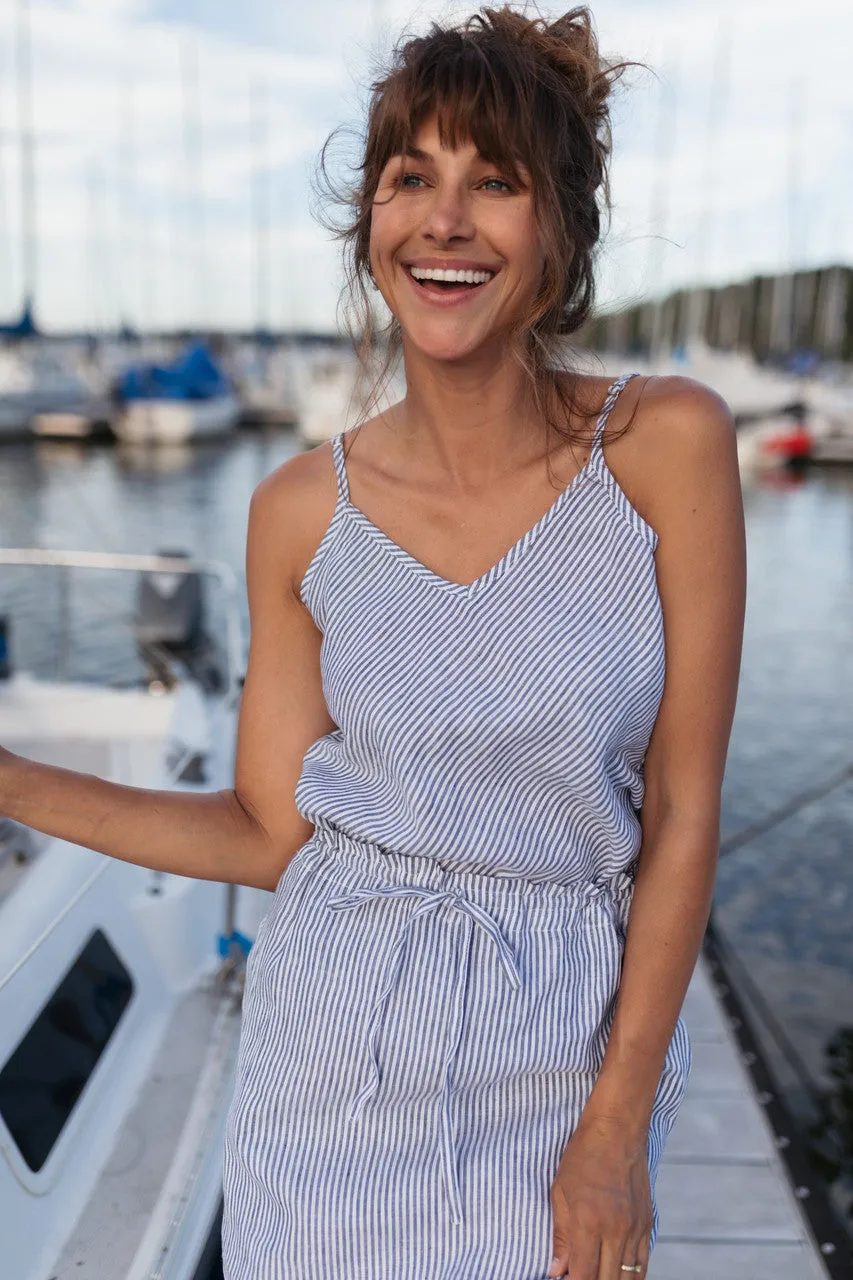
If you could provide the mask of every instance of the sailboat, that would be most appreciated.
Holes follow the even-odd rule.
[[[138,363],[129,367],[119,379],[116,390],[120,406],[113,428],[121,442],[136,444],[178,444],[199,438],[224,435],[235,427],[240,417],[240,402],[229,379],[204,343],[190,344],[171,364]]]
[[[282,343],[268,341],[261,336],[252,341],[240,343],[230,356],[229,369],[239,390],[242,422],[262,426],[292,426],[299,417],[295,399],[296,365],[298,357],[295,349]]]
[[[244,960],[272,894],[147,870],[0,819],[0,1232],[3,1276],[23,1280],[85,1275],[92,1280],[201,1280],[216,1253],[221,1199],[221,1154],[239,1037]],[[244,657],[234,577],[228,567],[175,554],[126,556],[24,549],[0,550],[0,741],[27,758],[89,772],[121,784],[187,792],[231,787]],[[57,590],[61,621],[52,632],[33,622],[27,599]],[[92,659],[90,638],[78,633],[81,615],[98,628],[98,657]]]
[[[304,352],[296,370],[295,386],[298,435],[304,445],[313,446],[362,421],[372,413],[383,411],[405,396],[405,380],[402,362],[398,362],[384,385],[378,389],[375,404],[371,403],[372,391],[369,382],[361,385],[358,378],[358,362],[351,348],[340,343],[334,346],[324,346]]]
[[[58,348],[45,345],[34,315],[37,249],[35,171],[35,143],[33,123],[30,0],[19,0],[17,14],[18,29],[16,70],[19,108],[18,115],[20,157],[21,243],[24,283],[24,303],[18,319],[0,324],[0,438],[26,435],[33,429],[42,434],[87,434],[92,425],[105,415],[105,406],[84,377],[70,366]]]
[[[71,365],[65,353],[45,342],[20,342],[0,348],[0,437],[26,436],[31,432],[41,435],[85,436],[89,434],[98,422],[106,421],[110,411],[105,398],[97,394],[86,378]]]

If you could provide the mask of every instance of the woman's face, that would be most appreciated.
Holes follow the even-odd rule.
[[[460,361],[492,344],[501,345],[511,322],[526,310],[538,289],[545,261],[536,224],[528,175],[522,168],[523,188],[482,158],[471,141],[456,150],[441,148],[435,116],[418,129],[410,155],[391,157],[380,178],[371,219],[370,256],[373,275],[384,300],[401,325],[404,341],[435,360]],[[465,271],[469,277],[463,284],[441,279],[445,272]]]

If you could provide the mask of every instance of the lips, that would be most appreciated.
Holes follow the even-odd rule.
[[[412,266],[431,269],[480,272],[493,271],[493,268],[464,263],[452,264],[419,263],[415,264],[406,264],[404,270],[407,280],[419,299],[435,306],[445,307],[457,305],[467,302],[474,295],[487,288],[496,277],[497,273],[491,275],[490,279],[481,283],[453,282],[434,280],[418,280],[412,274]]]

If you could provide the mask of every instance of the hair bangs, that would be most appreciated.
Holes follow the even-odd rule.
[[[426,51],[423,59],[414,58],[385,100],[387,115],[381,123],[377,140],[385,164],[394,154],[404,154],[413,145],[416,132],[429,118],[436,117],[440,145],[454,150],[470,141],[486,161],[497,165],[512,181],[521,182],[520,163],[533,170],[530,141],[535,136],[529,93],[494,49],[483,49],[472,41],[461,39]]]

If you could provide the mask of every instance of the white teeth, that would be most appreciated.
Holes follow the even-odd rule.
[[[422,268],[412,266],[410,270],[413,277],[419,280],[432,280],[448,282],[458,282],[472,284],[479,284],[487,282],[493,277],[494,273],[489,271]]]

